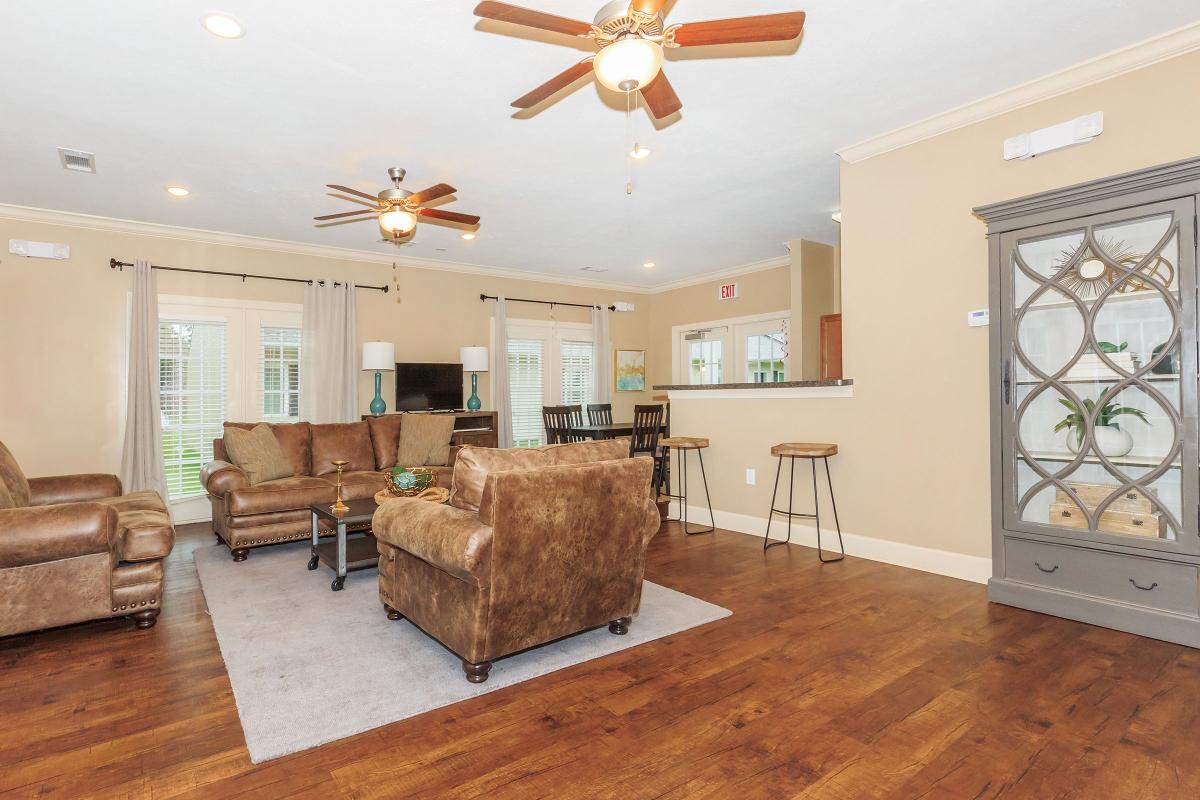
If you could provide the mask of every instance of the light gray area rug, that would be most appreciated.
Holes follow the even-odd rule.
[[[351,572],[343,592],[331,592],[332,571],[324,566],[307,572],[308,543],[294,543],[253,550],[248,560],[236,565],[223,545],[195,550],[195,560],[223,658],[231,681],[251,760],[258,763],[345,737],[726,617],[729,610],[647,581],[644,585],[641,609],[626,636],[615,636],[602,627],[495,662],[487,682],[477,685],[466,682],[458,658],[407,621],[388,621],[377,595],[377,574],[375,569]]]

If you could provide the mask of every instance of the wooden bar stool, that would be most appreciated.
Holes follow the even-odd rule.
[[[795,518],[814,519],[816,522],[819,560],[823,563],[830,563],[842,560],[845,554],[829,468],[828,458],[838,453],[837,444],[813,443],[782,443],[771,447],[771,454],[779,457],[776,477],[766,531],[764,535],[764,552],[771,546],[790,542],[791,530],[791,520]],[[824,462],[831,503],[833,510],[839,543],[840,555],[835,558],[825,558],[822,547],[817,484],[816,462],[819,458]],[[796,458],[808,459],[812,467],[814,513],[793,512],[794,470]],[[777,509],[775,505],[783,457],[791,458],[789,485],[789,505],[787,510]],[[771,522],[775,514],[784,515],[788,520],[787,537],[784,541],[770,542],[769,537]]]
[[[703,463],[702,450],[710,445],[707,438],[678,436],[660,439],[659,444],[664,450],[662,457],[663,466],[659,470],[660,477],[665,474],[669,465],[671,449],[678,452],[677,460],[679,464],[679,494],[662,493],[658,496],[680,501],[680,516],[666,521],[680,521],[686,535],[696,535],[710,533],[715,530],[715,522]],[[710,527],[689,531],[687,504],[688,485],[687,478],[687,460],[686,456],[688,451],[695,451],[698,457],[710,516]],[[657,488],[661,489],[661,478]]]

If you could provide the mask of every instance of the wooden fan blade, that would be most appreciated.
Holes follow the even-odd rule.
[[[362,210],[332,214],[314,217],[313,219],[317,221],[322,221],[343,218],[352,216],[369,214],[373,215],[378,213],[377,209],[364,209]]]
[[[592,59],[588,58],[574,65],[522,97],[512,102],[513,108],[526,109],[535,106],[575,82],[584,75],[592,71]]]
[[[647,14],[659,14],[666,3],[666,0],[633,0],[630,7],[631,11],[635,11]]]
[[[685,23],[675,30],[674,42],[677,46],[684,47],[724,44],[782,41],[796,38],[802,33],[805,17],[805,12],[785,13],[691,23]]]
[[[640,91],[647,107],[656,119],[663,119],[678,111],[683,107],[680,100],[664,72],[660,71],[658,76],[647,86]]]
[[[457,190],[453,187],[444,183],[440,183],[436,185],[414,194],[407,198],[408,203],[414,205],[421,205],[434,200],[454,194]]]
[[[379,198],[375,195],[373,195],[343,186],[339,185],[327,185],[327,187],[338,191],[362,197],[370,200],[375,203],[379,203]]]
[[[480,217],[473,215],[464,214],[436,209],[428,209],[422,208],[417,211],[418,216],[458,223],[472,226],[477,225],[480,221]]]
[[[478,4],[474,11],[474,15],[495,20],[575,36],[587,36],[592,32],[592,26],[584,22],[492,0],[485,0]]]

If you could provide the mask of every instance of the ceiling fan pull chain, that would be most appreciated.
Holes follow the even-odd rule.
[[[634,129],[636,124],[633,118],[631,107],[633,91],[629,90],[626,93],[626,135],[627,143],[636,140],[636,135]],[[626,166],[627,179],[626,188],[626,192],[627,196],[631,196],[633,191],[632,174],[632,160],[627,155],[624,159]]]

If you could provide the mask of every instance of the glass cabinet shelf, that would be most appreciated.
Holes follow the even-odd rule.
[[[1149,456],[1126,455],[1118,457],[1109,457],[1109,462],[1116,466],[1143,467],[1155,467],[1162,463],[1162,459]],[[1030,451],[1029,455],[1033,460],[1041,462],[1045,461],[1067,463],[1074,461],[1076,456],[1070,452],[1050,451]],[[1081,463],[1088,464],[1101,464],[1099,457],[1090,455],[1084,457]],[[1170,465],[1170,469],[1179,469],[1182,465],[1180,459],[1176,458]],[[1018,453],[1015,457],[1020,461],[1026,461],[1025,457]]]
[[[1059,382],[1066,384],[1114,384],[1123,379],[1115,376],[1107,377],[1069,378],[1060,378]],[[1136,380],[1144,382],[1178,382],[1181,377],[1177,374],[1149,374]],[[1044,382],[1039,379],[1019,379],[1015,382],[1017,386],[1031,385],[1039,385]]]

